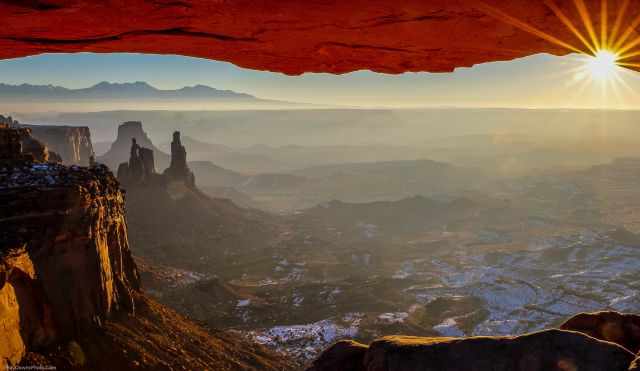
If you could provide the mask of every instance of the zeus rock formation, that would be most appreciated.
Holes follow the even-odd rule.
[[[193,187],[195,186],[195,179],[194,175],[188,167],[186,157],[187,156],[185,147],[182,145],[179,131],[175,131],[173,134],[173,139],[171,143],[171,159],[170,166],[164,171],[164,175],[173,181],[182,181],[187,185]]]

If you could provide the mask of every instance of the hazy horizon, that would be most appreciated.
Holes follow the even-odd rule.
[[[0,61],[0,69],[6,71],[0,83],[11,84],[53,85],[73,89],[86,88],[104,81],[116,83],[143,81],[159,89],[179,89],[186,86],[205,85],[216,89],[229,90],[250,95],[266,100],[332,108],[440,108],[444,107],[467,108],[604,109],[632,109],[640,103],[638,74],[618,67],[619,78],[623,83],[593,81],[579,69],[585,62],[575,55],[560,57],[542,54],[510,61],[487,63],[468,68],[460,68],[451,73],[409,73],[391,75],[362,71],[339,75],[318,73],[289,76],[277,73],[242,69],[229,63],[173,55],[105,54],[80,53],[76,54],[51,54]],[[252,109],[254,105],[231,106],[209,101],[193,101],[176,104],[142,102],[104,101],[62,106],[48,102],[10,102],[0,103],[0,110],[13,112],[74,111],[97,111],[127,109],[213,110],[236,109]],[[271,109],[282,108],[276,105]]]

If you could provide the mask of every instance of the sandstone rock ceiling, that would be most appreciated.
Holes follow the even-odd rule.
[[[587,51],[584,41],[592,45],[599,41],[625,38],[627,46],[636,40],[640,9],[636,0],[176,0],[0,0],[0,58],[13,58],[49,52],[132,52],[186,55],[231,62],[241,67],[293,74],[308,72],[344,73],[364,69],[388,73],[412,71],[446,72],[484,62],[507,60],[539,53],[563,55],[571,52],[571,47]],[[634,68],[636,46],[632,44],[628,51],[627,67]]]

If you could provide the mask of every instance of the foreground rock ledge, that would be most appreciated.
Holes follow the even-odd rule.
[[[635,355],[617,344],[601,341],[578,332],[553,329],[515,337],[430,338],[395,336],[384,337],[371,343],[368,348],[364,345],[352,342],[339,342],[324,352],[307,371],[481,371],[568,371],[572,370],[589,371],[628,371]]]
[[[412,71],[443,72],[484,62],[509,60],[539,53],[566,54],[571,50],[524,30],[534,28],[564,42],[587,50],[550,7],[548,1],[522,0],[348,0],[307,1],[293,0],[181,0],[175,1],[117,0],[29,0],[31,1],[0,1],[0,58],[12,58],[51,52],[135,52],[185,55],[231,62],[242,67],[296,74],[307,72],[343,73],[363,69],[389,73]],[[622,1],[608,1],[607,16],[601,18],[601,0],[584,0],[594,28],[599,31],[603,18],[612,29],[621,10]],[[561,12],[586,36],[586,30],[573,0],[555,0],[556,12]],[[621,34],[632,24],[640,9],[632,3],[621,18]],[[636,30],[630,29],[629,41],[637,37]]]
[[[124,198],[113,175],[103,166],[93,168],[67,167],[56,164],[27,163],[0,166],[0,315],[0,367],[18,362],[29,349],[36,349],[73,338],[93,327],[98,326],[117,311],[134,312],[133,293],[139,290],[139,277],[128,246],[124,213]]]

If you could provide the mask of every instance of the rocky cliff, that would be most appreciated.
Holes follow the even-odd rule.
[[[149,299],[140,290],[138,272],[129,247],[123,195],[115,178],[106,166],[81,167],[39,162],[30,154],[22,152],[21,136],[30,134],[26,128],[10,128],[4,125],[0,130],[0,366],[53,367],[62,370],[113,370],[117,369],[162,370],[190,369],[207,370],[277,370],[290,369],[286,361],[258,345],[248,343],[236,334],[219,332],[214,335]]]
[[[48,148],[58,154],[65,164],[76,164],[86,166],[90,164],[90,158],[93,154],[93,149],[89,127],[60,126],[44,125],[21,125],[30,129],[34,138],[46,144]]]
[[[70,340],[101,324],[118,311],[134,312],[133,292],[138,290],[138,274],[129,250],[124,212],[124,198],[113,175],[103,166],[91,168],[67,167],[55,164],[26,163],[3,169],[0,173],[0,241],[0,309],[3,332],[7,334],[9,341],[5,343],[0,342],[0,362],[16,363],[30,350]]]

